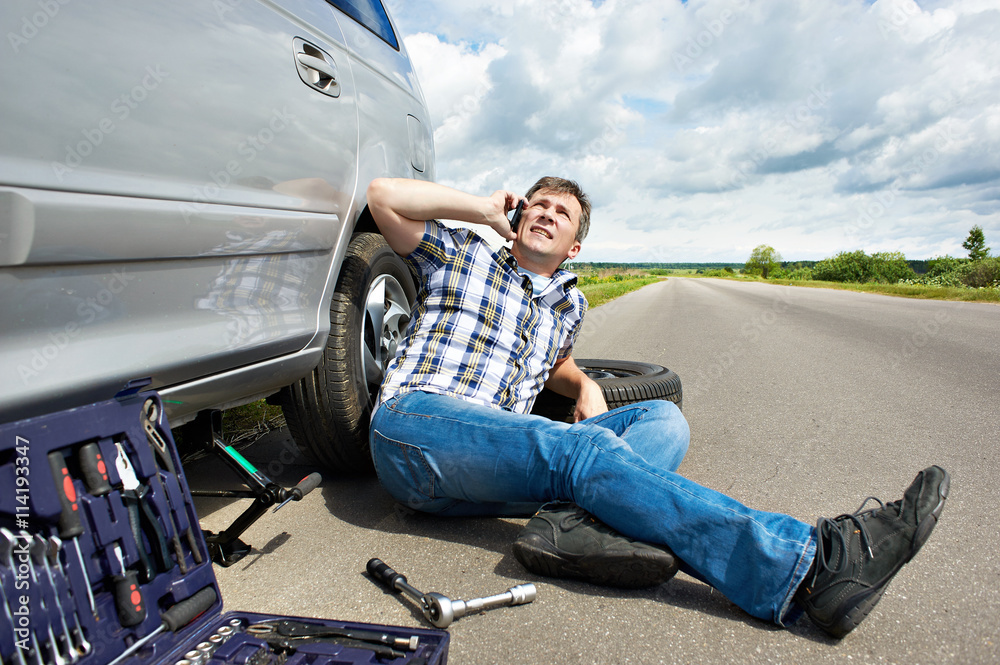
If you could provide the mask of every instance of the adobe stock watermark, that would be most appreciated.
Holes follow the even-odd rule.
[[[883,9],[877,22],[880,33],[884,39],[888,39],[891,34],[896,34],[905,37],[912,20],[916,16],[920,15],[922,11],[915,1],[908,0],[896,0],[891,3],[888,12]]]
[[[226,16],[229,12],[235,11],[237,7],[241,6],[243,4],[243,0],[213,0],[212,6],[220,20],[225,20]]]
[[[918,325],[916,330],[904,339],[897,351],[892,351],[887,354],[891,369],[897,370],[905,363],[913,360],[924,348],[928,346],[941,331],[943,325],[951,321],[951,316],[947,312],[939,311],[931,318],[923,321]]]
[[[209,171],[209,179],[202,185],[195,188],[192,194],[193,202],[182,203],[180,207],[183,218],[189,222],[192,217],[209,209],[208,204],[212,203],[226,187],[242,174],[246,165],[253,162],[280,134],[286,130],[297,117],[287,111],[287,106],[280,110],[272,108],[266,124],[253,134],[248,134],[236,147],[236,153],[240,158],[229,160],[218,169]]]
[[[909,160],[900,171],[900,176],[893,180],[890,186],[876,193],[867,201],[857,206],[857,216],[854,223],[844,228],[845,236],[851,241],[862,241],[871,231],[878,221],[889,212],[902,196],[901,176],[918,176],[936,163],[945,150],[961,137],[951,128],[942,127],[937,132],[932,146],[924,150]]]
[[[616,119],[605,119],[601,134],[587,143],[583,149],[584,156],[601,155],[606,154],[611,146],[621,142],[625,137],[625,133],[624,126]]]
[[[701,22],[704,28],[696,34],[688,37],[686,46],[672,54],[673,60],[676,70],[681,74],[699,58],[713,47],[729,26],[736,22],[739,17],[739,13],[747,9],[750,4],[750,0],[740,0],[734,4],[734,9],[726,9],[722,11],[714,18]]]
[[[40,344],[32,349],[28,360],[19,364],[17,370],[22,383],[27,387],[33,379],[46,371],[58,357],[81,333],[89,325],[106,315],[113,302],[125,291],[135,276],[121,269],[112,272],[102,288],[93,296],[83,299],[76,307],[76,318],[60,328],[50,332],[40,340]]]
[[[253,294],[247,293],[222,313],[228,316],[223,335],[223,342],[227,348],[237,348],[258,338],[263,339],[267,329],[282,325],[279,317],[289,311],[301,311],[302,304],[289,303],[289,308],[277,315],[262,311],[259,304],[254,305],[254,294],[261,293],[272,294],[277,293],[298,294],[307,288],[309,276],[321,269],[327,271],[330,265],[313,255],[302,256],[295,254],[282,253],[263,257],[233,258],[216,279],[213,291],[206,300],[224,301],[233,298],[237,294],[224,292],[235,284],[243,284],[245,276],[252,275],[255,288]],[[287,260],[294,263],[290,266],[286,265]]]
[[[16,33],[12,31],[7,33],[7,37],[12,49],[16,54],[52,22],[57,16],[63,6],[69,4],[72,0],[38,0],[37,5],[39,10],[28,15],[22,16],[20,28]]]
[[[799,295],[796,291],[797,287],[778,287],[775,298],[768,308],[745,321],[740,328],[740,336],[708,367],[698,368],[695,372],[696,379],[692,393],[695,397],[708,393],[717,382],[725,380],[727,371],[754,349],[755,344],[785,315],[795,298]]]
[[[115,98],[109,105],[109,113],[90,127],[82,129],[80,133],[82,138],[74,144],[65,146],[66,157],[60,162],[52,162],[51,167],[60,183],[100,147],[108,136],[115,132],[122,123],[127,121],[132,114],[169,75],[158,65],[146,67],[145,74],[139,82],[129,90]]]
[[[545,16],[549,18],[573,17],[578,15],[580,4],[579,0],[550,0],[540,3]],[[511,7],[510,14],[504,14],[507,16],[513,16],[513,8]]]
[[[280,452],[268,461],[267,469],[268,473],[272,478],[280,476],[284,473],[286,466],[300,465],[304,463],[305,459],[298,447],[291,438],[286,438],[281,444],[281,448]]]
[[[443,124],[447,125],[448,123],[466,119],[479,113],[482,107],[483,101],[492,88],[490,81],[485,76],[481,76],[476,79],[478,84],[475,90],[462,96],[461,100],[452,107],[451,111],[445,118]]]
[[[782,144],[774,135],[778,132],[772,131],[765,137],[762,145],[751,152],[747,159],[739,163],[727,181],[720,180],[715,183],[720,194],[745,186],[749,181],[750,177],[758,171],[768,159],[778,151]],[[812,87],[806,98],[793,109],[785,113],[783,119],[777,126],[778,131],[786,128],[799,129],[807,122],[814,113],[826,107],[832,97],[832,93],[827,89],[824,82]]]

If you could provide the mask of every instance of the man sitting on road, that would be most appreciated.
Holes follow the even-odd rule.
[[[370,430],[372,456],[380,482],[397,500],[414,509],[445,515],[528,515],[544,503],[513,544],[516,557],[532,572],[627,587],[660,584],[681,569],[713,586],[750,614],[785,627],[805,610],[816,625],[841,638],[869,614],[893,576],[922,546],[936,523],[948,492],[949,475],[937,465],[921,471],[899,501],[831,519],[821,518],[815,527],[783,514],[759,512],[675,473],[690,442],[687,422],[672,401],[649,401],[608,411],[600,387],[576,366],[570,354],[587,306],[573,275],[559,266],[578,254],[589,227],[590,201],[574,182],[547,176],[531,187],[516,234],[506,216],[522,198],[509,190],[478,197],[425,181],[378,179],[368,189],[369,208],[387,243],[415,270],[421,286],[407,334],[387,372]],[[557,422],[527,413],[543,386],[576,399],[575,424]],[[495,250],[474,232],[445,228],[439,218],[485,225],[514,245]]]

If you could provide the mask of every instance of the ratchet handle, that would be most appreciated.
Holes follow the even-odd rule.
[[[397,587],[397,583],[408,586],[406,577],[392,569],[392,568],[378,558],[374,558],[369,560],[366,567],[369,574],[379,582],[394,592],[398,592],[402,590],[401,586]]]
[[[378,558],[372,558],[367,564],[367,569],[370,575],[389,589],[396,593],[402,592],[419,602],[422,606],[426,605],[423,593],[407,583],[407,578],[394,570]]]
[[[202,589],[190,597],[176,604],[169,609],[162,613],[161,617],[164,627],[171,632],[175,632],[190,623],[197,617],[207,611],[217,601],[218,596],[214,587],[210,586]]]

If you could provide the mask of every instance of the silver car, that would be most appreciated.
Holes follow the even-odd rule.
[[[427,108],[400,35],[378,0],[135,0],[129,1],[5,0],[0,7],[4,54],[0,58],[0,390],[0,423],[110,398],[131,380],[150,376],[166,402],[173,427],[208,409],[225,409],[278,393],[297,443],[335,471],[368,467],[366,431],[371,401],[407,321],[415,289],[409,271],[378,235],[364,201],[367,184],[379,175],[433,180],[433,146]]]

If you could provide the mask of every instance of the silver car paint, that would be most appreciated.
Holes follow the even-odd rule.
[[[164,394],[175,426],[207,407],[224,408],[264,396],[308,373],[317,362],[329,330],[328,304],[347,243],[364,206],[364,191],[371,179],[383,175],[433,178],[433,152],[426,109],[405,49],[397,51],[322,0],[114,3],[25,0],[0,5],[0,24],[10,47],[0,62],[0,297],[0,422],[108,398],[129,380],[149,376]],[[296,67],[296,37],[325,53],[336,65],[341,90],[335,98],[303,83]]]

